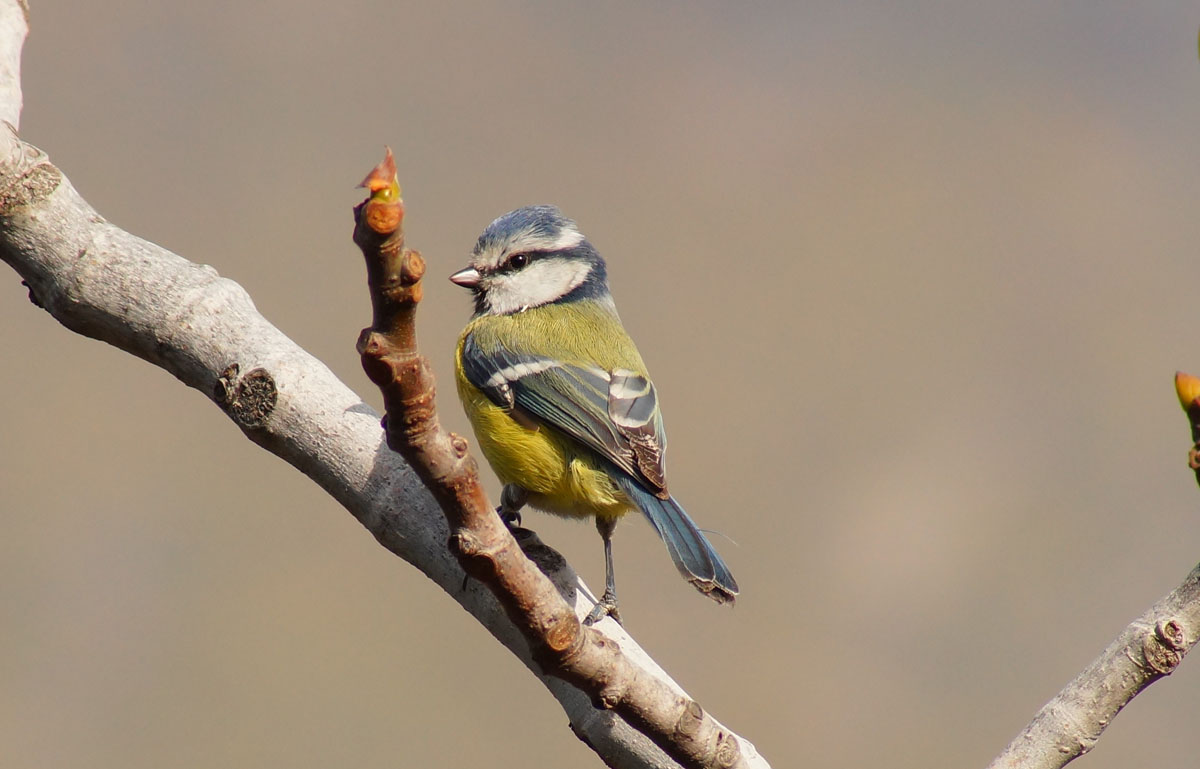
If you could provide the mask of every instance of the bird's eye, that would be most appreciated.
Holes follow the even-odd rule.
[[[514,255],[510,258],[508,263],[511,268],[516,269],[520,269],[526,266],[529,262],[529,256],[523,253],[519,253]]]

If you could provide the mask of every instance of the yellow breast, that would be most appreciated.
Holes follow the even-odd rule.
[[[463,376],[461,362],[456,368],[456,382],[460,398],[471,423],[481,451],[502,483],[519,485],[529,492],[529,502],[534,507],[563,516],[592,516],[617,517],[632,509],[632,504],[587,451],[549,427],[532,429],[514,420],[507,411],[497,406]]]

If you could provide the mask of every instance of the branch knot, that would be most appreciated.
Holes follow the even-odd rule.
[[[276,406],[278,394],[273,377],[264,368],[256,368],[239,378],[240,367],[235,362],[225,369],[214,385],[213,398],[222,409],[243,429],[254,429],[263,427]]]
[[[1168,675],[1173,672],[1182,660],[1182,653],[1173,647],[1173,641],[1163,637],[1158,633],[1163,624],[1160,622],[1154,633],[1148,633],[1143,636],[1142,647],[1143,657],[1148,668],[1161,675]]]
[[[1156,624],[1155,635],[1163,644],[1176,651],[1183,651],[1187,645],[1186,633],[1181,622],[1174,618],[1161,620]]]
[[[489,578],[497,572],[496,556],[497,552],[496,548],[490,547],[488,542],[471,529],[465,528],[457,528],[451,536],[448,543],[452,550],[459,554],[459,562],[471,576],[487,583]]]

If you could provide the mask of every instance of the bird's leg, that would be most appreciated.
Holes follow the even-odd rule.
[[[615,588],[615,579],[612,552],[611,538],[616,524],[616,518],[596,517],[596,526],[603,540],[606,565],[606,585],[604,593],[599,601],[584,620],[584,625],[591,625],[606,616],[611,616],[617,623],[621,624]]]
[[[526,505],[528,494],[525,489],[515,484],[508,484],[503,487],[501,498],[501,504],[497,509],[497,513],[508,528],[520,527],[522,521],[520,510]]]

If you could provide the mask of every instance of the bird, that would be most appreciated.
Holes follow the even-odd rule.
[[[473,292],[474,313],[458,340],[455,358],[457,390],[481,450],[503,485],[498,511],[507,524],[520,523],[520,510],[527,505],[562,517],[592,517],[603,540],[606,572],[605,592],[584,621],[588,626],[609,615],[620,624],[612,551],[612,535],[619,518],[635,510],[641,512],[661,538],[679,573],[702,593],[721,604],[733,603],[740,589],[724,561],[668,489],[665,468],[666,436],[656,391],[640,353],[621,322],[608,286],[606,262],[574,223],[553,205],[519,207],[497,218],[479,235],[466,268],[452,274],[450,281]]]

